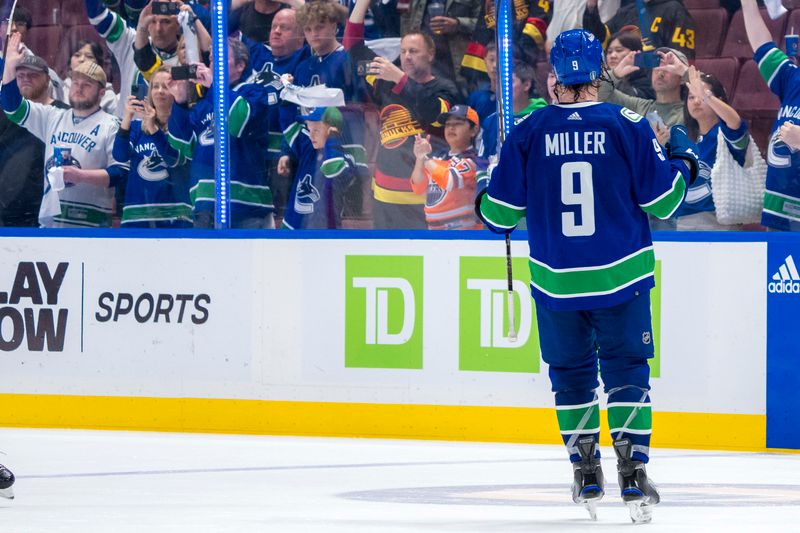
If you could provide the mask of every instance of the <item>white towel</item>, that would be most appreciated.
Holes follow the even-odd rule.
[[[765,0],[764,3],[767,9],[770,18],[774,20],[787,13],[787,9],[782,5],[781,0]]]
[[[63,190],[65,186],[63,178],[63,168],[59,167],[52,167],[47,174],[47,181],[38,217],[39,222],[42,227],[51,227],[53,224],[53,218],[61,213],[61,206],[58,191]]]

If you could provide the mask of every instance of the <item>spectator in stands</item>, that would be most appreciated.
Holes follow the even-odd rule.
[[[440,135],[441,129],[437,119],[442,112],[446,112],[457,99],[458,91],[452,81],[434,76],[431,71],[436,48],[429,36],[416,32],[404,35],[401,42],[400,68],[384,58],[376,56],[363,42],[363,21],[369,0],[358,0],[345,30],[345,44],[352,58],[357,62],[366,62],[366,79],[372,89],[372,95],[381,107],[381,132],[373,188],[373,224],[376,229],[423,229],[427,227],[423,206],[424,199],[413,193],[410,180],[415,160],[413,149],[415,136],[426,132],[435,135]]]
[[[721,135],[730,154],[738,164],[744,166],[749,140],[748,128],[737,112],[727,103],[727,98],[722,84],[713,76],[699,73],[694,67],[690,67],[685,122],[691,139],[697,142],[699,150],[699,170],[697,178],[686,193],[686,197],[676,213],[678,230],[737,230],[740,226],[723,226],[716,220],[712,191],[711,172],[716,163],[719,136]]]
[[[695,27],[691,15],[680,0],[644,0],[646,19],[651,22],[650,28],[643,28],[642,35],[645,43],[644,50],[649,51],[663,47],[667,47],[681,51],[686,57],[693,59],[695,52]],[[616,14],[605,25],[601,20],[597,5],[599,0],[587,0],[586,8],[583,18],[583,27],[591,32],[605,44],[609,42],[610,37],[626,26],[639,26],[638,2],[631,2],[622,6]]]
[[[182,34],[178,40],[178,51],[177,56],[179,64],[184,65],[192,63],[189,57],[194,57],[207,64],[211,49],[211,36],[195,14],[192,7],[188,4],[182,4],[179,10],[189,13],[189,20],[194,29],[198,49],[191,51],[187,51],[187,39]],[[137,36],[135,58],[136,66],[143,74],[144,78],[149,80],[151,73],[158,69],[164,64],[153,47],[147,44],[146,32],[141,31],[142,26],[152,26],[157,22],[150,12],[152,8],[146,7],[139,20],[141,25],[137,28]],[[147,21],[148,16],[153,20]]]
[[[780,98],[780,107],[773,127],[768,149],[766,187],[762,224],[772,229],[786,231],[800,231],[800,153],[790,148],[782,139],[783,127],[785,123],[796,123],[800,121],[800,70],[773,41],[769,30],[762,18],[755,0],[742,0],[742,7],[747,35],[751,46],[755,52],[754,58],[764,79],[772,92]],[[785,131],[790,134],[794,129],[788,126]]]
[[[281,10],[287,7],[300,8],[306,0],[286,0],[282,2],[271,0],[232,0],[229,10],[229,31],[233,32],[237,30],[241,31],[242,35],[256,42],[264,43],[268,41],[275,15]]]
[[[267,112],[270,101],[277,101],[276,88],[241,82],[249,61],[247,46],[238,39],[228,38],[229,109],[228,113],[230,177],[230,227],[251,229],[274,228],[272,193],[266,178],[266,162],[264,156],[268,139],[267,130],[262,126],[268,121]],[[198,63],[196,79],[201,96],[193,108],[187,108],[187,96],[178,80],[170,80],[169,86],[174,102],[168,124],[168,134],[171,145],[186,159],[191,159],[190,178],[190,192],[193,206],[194,226],[198,228],[213,228],[215,205],[215,143],[214,98],[210,90],[213,79],[212,69]]]
[[[20,5],[15,8],[12,20],[12,26],[11,31],[19,34],[23,43],[24,43],[28,32],[33,24],[32,14],[28,9]]]
[[[14,33],[9,42],[0,101],[7,116],[46,143],[46,171],[53,180],[45,189],[39,220],[42,225],[56,227],[88,227],[110,226],[113,212],[113,188],[127,171],[126,165],[112,159],[111,150],[119,123],[114,117],[102,111],[99,106],[107,81],[102,68],[98,64],[85,62],[74,69],[70,94],[71,109],[63,109],[30,102],[20,94],[16,79],[16,67],[22,60],[19,35]]]
[[[531,96],[538,94],[535,88],[535,71],[533,67],[521,61],[515,61],[512,70],[512,101],[514,114],[513,119],[515,125],[521,122],[537,109],[548,105],[545,99]],[[479,154],[482,159],[487,159],[497,154],[497,147],[499,127],[498,113],[494,112],[482,122],[482,138],[478,148]]]
[[[113,154],[116,161],[130,161],[130,170],[126,179],[125,200],[121,218],[121,226],[135,228],[192,228],[192,209],[189,198],[188,167],[182,160],[178,151],[168,143],[167,126],[174,99],[169,90],[170,68],[163,66],[153,73],[148,93],[144,101],[136,99],[135,95],[129,96],[125,113],[114,143]]]
[[[641,35],[637,29],[628,29],[624,28],[611,37],[606,48],[606,64],[609,69],[614,69],[628,52],[642,51]],[[656,99],[651,83],[649,69],[640,69],[631,73],[615,84],[615,88],[628,95],[648,99]]]
[[[316,107],[307,114],[297,117],[306,123],[308,135],[302,134],[296,136],[293,148],[299,151],[297,159],[307,166],[300,166],[290,195],[291,209],[287,209],[283,223],[283,227],[291,229],[341,229],[342,215],[345,203],[345,196],[350,185],[357,177],[357,167],[351,154],[345,152],[339,132],[343,131],[344,121],[342,114],[336,107]]]
[[[420,31],[430,36],[434,41],[436,52],[433,68],[437,75],[456,81],[456,75],[460,73],[460,66],[471,36],[475,30],[478,16],[483,2],[479,0],[448,0],[411,0],[409,10],[401,14],[401,35],[414,31]]]
[[[136,56],[145,52],[144,48],[149,46],[158,58],[158,63],[151,68],[152,72],[162,63],[172,66],[178,65],[178,26],[176,16],[152,15],[151,1],[142,11],[137,29],[127,27],[125,20],[122,16],[107,9],[102,0],[84,0],[91,23],[106,42],[118,64],[120,72],[120,91],[116,113],[118,117],[122,117],[132,85],[145,82],[136,66],[134,46],[138,42]]]
[[[29,31],[33,25],[33,18],[31,12],[23,6],[17,5],[13,14],[11,31],[20,35],[21,41],[21,50],[24,55],[35,55],[33,51],[26,46],[25,42]],[[49,94],[52,98],[64,100],[65,94],[62,80],[54,70],[49,69],[48,73],[50,80]],[[5,38],[5,29],[3,29],[3,34],[0,38],[0,43],[4,42]]]
[[[348,55],[336,37],[338,25],[341,21],[341,12],[334,3],[328,0],[320,0],[303,5],[297,12],[297,22],[302,29],[313,56],[304,61],[296,67],[294,84],[302,86],[325,84],[329,87],[344,89],[346,101],[351,101],[355,92],[354,73],[349,61]]]
[[[269,40],[269,46],[243,37],[243,41],[247,43],[250,56],[249,67],[253,70],[248,76],[250,82],[257,83],[265,86],[275,82],[277,76],[284,74],[294,75],[299,64],[311,56],[310,48],[305,44],[304,34],[297,21],[295,8],[285,8],[276,13],[273,19]],[[289,153],[285,154],[281,164],[283,132],[280,122],[278,106],[270,106],[268,123],[269,141],[267,154],[269,182],[272,188],[276,215],[282,217],[287,201],[292,179]]]
[[[0,226],[13,227],[38,227],[38,214],[43,192],[44,143],[26,130],[12,122],[4,113],[0,113]],[[51,105],[58,108],[67,108],[68,106],[50,97],[48,90],[50,81],[46,62],[41,57],[27,55],[22,58],[17,66],[17,77],[20,94],[31,102],[47,106]]]
[[[131,26],[137,26],[139,17],[142,10],[151,0],[124,0],[122,9],[117,9],[127,20]],[[208,32],[211,27],[210,12],[207,6],[208,4],[207,0],[187,0],[180,2],[183,6],[189,6],[198,17]],[[116,0],[103,0],[108,7],[112,7],[112,3]]]
[[[294,84],[302,86],[324,84],[328,87],[342,89],[346,104],[365,100],[365,86],[363,78],[358,76],[356,66],[337,39],[337,28],[346,12],[346,8],[329,0],[322,0],[307,3],[297,10],[297,20],[304,32],[306,40],[312,51],[312,56],[299,64],[295,71]],[[364,115],[361,106],[347,106],[340,109],[344,117],[344,130],[340,132],[346,149],[354,158],[362,176],[367,174]],[[283,128],[288,139],[293,136],[305,126],[296,121],[290,130]],[[302,162],[297,162],[298,167],[306,165]],[[295,175],[295,182],[301,177]]]
[[[544,51],[547,39],[548,22],[551,16],[551,4],[549,0],[514,0],[513,41],[519,47],[520,53],[514,55],[519,59],[522,59],[530,64],[535,64]],[[461,75],[467,80],[471,87],[475,86],[486,74],[486,66],[484,60],[488,44],[496,40],[496,20],[493,1],[483,1],[477,19],[475,30],[465,52],[461,65]]]
[[[482,225],[475,213],[476,180],[478,172],[477,155],[474,148],[474,140],[479,130],[477,112],[468,106],[458,105],[437,118],[438,122],[444,124],[445,137],[448,147],[431,156],[433,149],[430,142],[430,135],[416,134],[413,150],[416,161],[411,177],[413,191],[419,195],[426,195],[425,211],[428,229],[482,229]]]
[[[486,73],[488,77],[488,85],[472,92],[469,97],[468,102],[469,107],[475,109],[479,116],[481,125],[486,118],[497,110],[496,92],[497,88],[496,80],[497,76],[497,51],[495,42],[489,42],[486,47],[486,52],[484,60],[486,68]]]
[[[146,80],[150,79],[151,74],[163,64],[159,51],[172,58],[176,58],[178,51],[178,45],[181,29],[176,16],[154,14],[151,1],[141,11],[136,28],[134,44],[134,59],[137,67],[141,72]],[[195,24],[202,28],[202,25],[197,22],[195,16]]]
[[[614,69],[609,71],[609,79],[604,79],[600,85],[599,100],[624,106],[643,116],[655,112],[663,123],[656,132],[657,135],[666,135],[670,127],[676,124],[683,124],[685,107],[682,93],[685,89],[683,80],[688,70],[688,60],[680,51],[663,48],[657,51],[661,59],[659,67],[652,69],[651,81],[655,94],[655,99],[647,99],[628,95],[615,88],[622,80],[639,69],[634,63],[635,56],[642,52],[629,52],[622,58]],[[653,125],[652,114],[648,119]]]
[[[71,77],[71,72],[81,64],[85,62],[95,63],[99,65],[103,65],[105,59],[103,50],[99,44],[93,41],[87,40],[80,40],[75,45],[70,56],[69,64],[67,72],[67,76],[63,81],[64,91],[62,101],[66,104],[69,98],[69,91],[72,82]],[[116,112],[118,103],[118,95],[114,92],[112,84],[108,83],[101,101],[101,107],[105,112],[113,114]]]

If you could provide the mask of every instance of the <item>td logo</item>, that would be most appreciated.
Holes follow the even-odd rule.
[[[398,368],[421,369],[423,358],[422,350],[423,298],[423,258],[419,256],[346,256],[345,264],[345,366],[349,368]]]
[[[527,258],[513,258],[514,281],[512,285],[514,294],[515,322],[518,336],[517,341],[512,343],[508,338],[507,287],[505,258],[485,257],[461,257],[460,265],[459,368],[463,370],[509,372],[539,372],[539,340],[535,322],[535,311],[529,290],[530,276]]]

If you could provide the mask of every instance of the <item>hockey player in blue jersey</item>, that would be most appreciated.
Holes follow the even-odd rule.
[[[659,502],[658,492],[646,475],[651,429],[648,359],[654,357],[649,291],[654,285],[655,257],[646,214],[668,219],[681,204],[687,187],[697,172],[696,146],[688,140],[684,127],[676,126],[671,129],[671,144],[665,149],[657,141],[646,119],[625,108],[597,101],[597,90],[603,67],[602,43],[585,30],[568,30],[556,38],[549,57],[558,80],[555,90],[559,103],[537,110],[513,130],[506,140],[487,190],[477,198],[478,212],[488,227],[497,233],[509,233],[524,216],[529,230],[531,288],[536,307],[542,357],[548,363],[559,427],[574,468],[573,501],[586,505],[594,517],[594,505],[605,493],[598,444],[599,432],[598,365],[608,399],[608,418],[615,449],[622,500],[629,505],[634,522],[649,521],[653,505]]]

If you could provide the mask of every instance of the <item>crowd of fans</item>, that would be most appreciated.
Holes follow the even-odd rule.
[[[467,0],[230,0],[228,15],[228,109],[231,227],[257,229],[283,228],[480,229],[473,207],[474,196],[491,179],[499,144],[494,1]],[[84,0],[87,16],[97,37],[64,44],[72,52],[60,75],[26,45],[33,18],[22,0],[14,15],[4,63],[0,121],[0,222],[2,226],[212,228],[215,208],[215,157],[211,17],[207,1]],[[659,229],[741,229],[741,224],[722,224],[714,217],[713,176],[719,147],[724,146],[737,164],[746,166],[751,138],[746,121],[730,106],[721,81],[694,68],[695,42],[705,38],[681,0],[644,0],[647,28],[642,32],[636,0],[513,0],[514,50],[512,89],[513,122],[518,123],[543,106],[558,104],[551,72],[546,84],[538,82],[551,41],[560,31],[583,26],[604,43],[608,70],[598,78],[600,99],[626,107],[648,119],[660,144],[668,144],[670,125],[685,124],[701,149],[701,173],[674,217]],[[770,145],[764,226],[777,230],[795,230],[800,222],[800,168],[794,160],[800,143],[800,122],[791,110],[779,113]],[[788,107],[794,103],[794,61],[775,46],[754,0],[741,0],[750,42],[767,84]],[[740,6],[722,4],[733,12]]]

